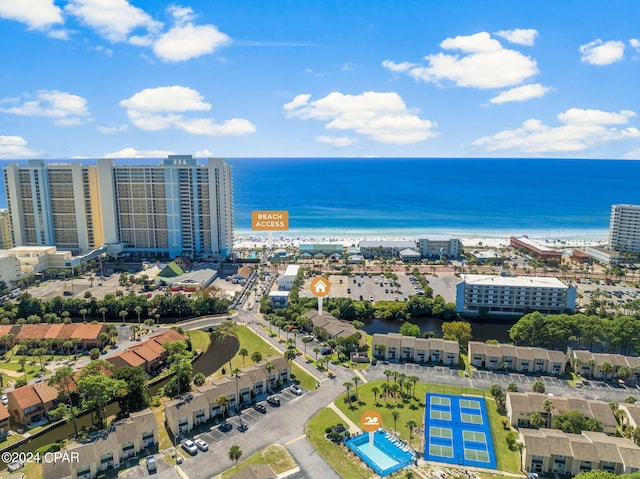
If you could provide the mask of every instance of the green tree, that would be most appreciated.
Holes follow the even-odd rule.
[[[414,420],[409,420],[406,422],[406,426],[409,430],[409,445],[411,448],[411,444],[413,431],[417,426],[418,425],[416,421]]]
[[[84,370],[78,383],[78,391],[83,400],[83,404],[91,409],[95,409],[97,416],[99,426],[103,428],[106,418],[105,413],[107,405],[114,399],[126,394],[126,383],[123,381],[107,377],[102,372],[90,375],[85,375]]]
[[[407,321],[402,324],[402,325],[400,329],[400,334],[404,336],[420,337],[420,327],[415,324],[414,324]]]
[[[65,398],[70,407],[69,409],[74,429],[74,437],[77,437],[78,433],[76,417],[71,398],[71,392],[75,387],[74,379],[75,373],[73,369],[69,366],[63,366],[54,373],[49,380],[48,384],[58,390],[61,396]]]
[[[395,410],[392,411],[392,415],[394,422],[394,433],[397,434],[397,419],[398,419],[400,415],[399,411]]]
[[[238,353],[242,358],[242,362],[244,368],[245,365],[245,359],[249,354],[248,350],[245,348],[241,348]]]
[[[536,412],[535,412],[531,414],[530,419],[530,425],[534,428],[538,429],[544,427],[546,424],[546,419],[540,413]]]
[[[449,340],[457,341],[462,352],[466,352],[469,342],[472,338],[472,332],[471,323],[464,321],[452,321],[450,322],[446,322],[442,324],[443,338]]]
[[[202,373],[200,372],[193,376],[193,383],[197,386],[199,387],[205,384],[206,380],[206,376]]]
[[[114,372],[113,377],[115,379],[125,381],[127,391],[126,395],[120,397],[118,401],[121,411],[125,414],[139,411],[149,406],[150,402],[150,397],[146,387],[147,375],[143,368],[139,367],[121,367]]]
[[[236,466],[238,462],[243,453],[243,452],[238,445],[234,445],[232,446],[231,446],[228,452],[228,456],[230,460],[235,461]]]
[[[218,406],[222,409],[223,418],[225,418],[226,412],[227,409],[230,403],[230,400],[228,396],[224,394],[222,394],[217,397],[215,401]]]
[[[541,381],[535,381],[532,386],[532,389],[534,392],[541,393],[541,394],[545,392],[545,384]]]
[[[261,362],[263,358],[262,354],[258,351],[254,351],[251,356],[251,360],[255,363],[259,363]]]
[[[586,418],[579,410],[573,410],[556,416],[553,421],[553,427],[561,430],[566,433],[580,434],[584,430],[602,432],[603,429],[601,421],[595,418]]]

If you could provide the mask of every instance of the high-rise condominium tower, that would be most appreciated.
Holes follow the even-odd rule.
[[[79,163],[47,163],[41,160],[30,160],[26,166],[10,165],[3,170],[15,245],[54,245],[62,249],[84,252],[105,244],[118,244],[121,251],[139,254],[176,256],[183,255],[195,258],[222,258],[231,254],[233,234],[233,203],[231,169],[222,159],[208,159],[202,165],[189,155],[173,155],[156,165],[116,165],[112,159],[99,159],[96,165],[83,165]]]

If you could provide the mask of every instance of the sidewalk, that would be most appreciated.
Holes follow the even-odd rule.
[[[332,402],[326,406],[336,412],[340,417],[349,427],[349,431],[352,435],[357,434],[362,432],[360,428],[354,423],[336,406],[334,402]]]

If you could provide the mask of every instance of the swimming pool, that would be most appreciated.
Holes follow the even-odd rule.
[[[409,465],[415,459],[415,454],[403,443],[382,430],[378,430],[373,436],[373,445],[369,441],[369,434],[365,433],[352,437],[344,443],[372,469],[380,476],[383,477],[400,470]]]

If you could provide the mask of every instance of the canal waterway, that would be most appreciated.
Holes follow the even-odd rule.
[[[509,328],[513,325],[510,323],[503,323],[480,321],[470,322],[472,327],[472,340],[483,342],[490,339],[495,339],[501,342],[511,343],[509,336]],[[395,332],[399,332],[402,325],[402,321],[387,321],[379,319],[373,319],[364,322],[363,330],[369,334]],[[442,328],[443,320],[436,318],[417,318],[410,321],[420,327],[421,334],[428,332],[435,331],[438,335],[442,335]]]
[[[202,373],[206,376],[213,374],[231,358],[235,355],[239,347],[237,337],[227,334],[222,341],[214,341],[214,335],[207,350],[193,361],[193,374]],[[48,444],[55,443],[72,436],[74,432],[73,424],[69,421],[52,428],[24,443],[9,449],[13,452],[33,452],[37,449]],[[86,413],[76,419],[78,430],[92,426],[92,413]],[[168,383],[172,377],[168,377],[148,387],[148,392],[152,396]],[[120,411],[118,401],[113,401],[107,408],[107,416],[117,416]],[[6,468],[6,464],[0,464],[0,469]]]

